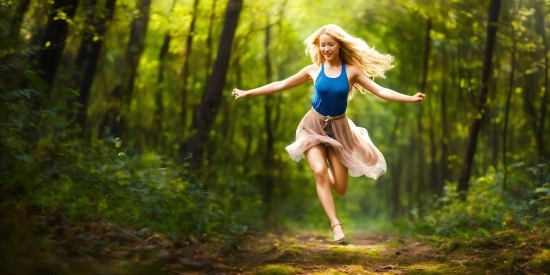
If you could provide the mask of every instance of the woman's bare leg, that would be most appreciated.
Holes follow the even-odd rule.
[[[326,150],[324,144],[320,144],[311,147],[305,152],[305,156],[314,175],[318,197],[332,226],[340,223],[337,217],[329,179],[328,174],[328,169],[326,159]],[[336,225],[333,229],[333,237],[336,242],[345,238],[342,227]]]
[[[341,196],[347,192],[348,188],[348,171],[347,167],[342,164],[338,159],[336,155],[336,151],[331,147],[327,147],[327,153],[328,151],[327,158],[329,163],[333,178],[331,179],[333,184],[334,189],[337,194]]]

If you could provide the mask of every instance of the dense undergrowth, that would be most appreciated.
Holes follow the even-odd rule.
[[[42,85],[34,72],[23,67],[6,63],[0,65],[1,77],[0,82],[2,111],[0,115],[0,175],[2,183],[0,187],[0,212],[5,213],[19,209],[31,214],[50,215],[59,215],[76,220],[89,220],[101,217],[120,225],[136,228],[148,227],[160,232],[175,234],[191,234],[219,238],[231,242],[232,236],[246,231],[246,226],[240,226],[237,222],[238,211],[231,211],[230,202],[215,194],[206,191],[201,181],[188,170],[186,164],[178,165],[170,159],[154,154],[128,152],[122,141],[114,137],[89,141],[68,137],[75,134],[58,122],[65,119],[64,111],[51,104],[45,104],[38,110],[29,107],[38,100],[47,101],[41,90]],[[2,59],[12,58],[11,63],[17,63],[18,56],[3,55]]]
[[[412,210],[412,219],[401,223],[401,227],[404,231],[425,235],[458,238],[466,240],[478,237],[491,237],[495,232],[513,230],[520,231],[536,231],[545,234],[550,233],[550,161],[533,166],[527,166],[521,163],[510,166],[505,188],[503,182],[503,173],[493,168],[489,169],[486,174],[472,181],[470,189],[463,200],[455,184],[448,184],[445,188],[445,194],[439,199],[431,211],[422,214]]]

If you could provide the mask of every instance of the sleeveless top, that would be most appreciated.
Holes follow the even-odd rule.
[[[349,90],[349,84],[344,63],[342,63],[342,70],[339,76],[334,78],[326,76],[324,72],[324,63],[321,63],[321,70],[315,81],[314,88],[314,93],[312,101],[312,108],[323,116],[337,116],[345,113],[347,107],[347,103]]]

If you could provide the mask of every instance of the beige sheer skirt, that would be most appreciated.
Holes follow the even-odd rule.
[[[384,158],[380,151],[374,146],[365,128],[358,127],[344,114],[336,117],[322,116],[312,108],[303,118],[296,131],[296,141],[285,148],[292,159],[297,162],[305,157],[304,152],[311,147],[318,144],[322,144],[333,147],[338,158],[342,164],[348,168],[349,175],[355,177],[363,175],[375,179],[386,172],[386,163]]]

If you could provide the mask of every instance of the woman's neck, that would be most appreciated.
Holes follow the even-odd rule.
[[[340,67],[342,64],[342,62],[340,58],[335,59],[330,61],[329,60],[325,60],[325,66],[334,67]]]

